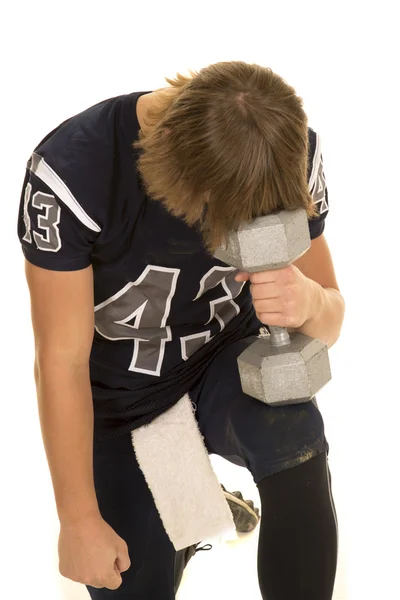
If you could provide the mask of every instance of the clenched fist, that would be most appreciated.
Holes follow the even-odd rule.
[[[291,328],[301,327],[312,315],[315,295],[316,283],[307,277],[294,265],[290,265],[284,268],[254,273],[239,272],[235,278],[238,282],[251,280],[250,290],[253,300],[253,304],[258,318],[262,323],[272,326]]]
[[[79,523],[61,524],[58,546],[59,562],[59,572],[65,577],[74,581],[97,588],[107,588],[114,591],[123,583],[120,573],[129,569],[131,563],[126,542],[104,521],[100,515],[95,515],[82,519]]]

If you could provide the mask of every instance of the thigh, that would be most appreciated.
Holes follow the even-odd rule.
[[[328,452],[328,445],[325,437],[323,419],[315,400],[306,403],[272,407],[243,393],[238,372],[237,356],[257,338],[253,337],[228,345],[214,360],[201,382],[191,393],[191,398],[197,407],[196,413],[199,426],[210,454],[217,454],[238,465],[247,467],[251,472],[256,483],[266,476],[295,466],[325,451]]]
[[[93,463],[95,488],[100,511],[104,519],[127,543],[131,564],[130,568],[122,574],[122,585],[116,590],[100,589],[87,586],[91,599],[102,600],[111,597],[116,599],[143,600],[150,598],[157,600],[166,600],[175,598],[174,591],[174,572],[175,550],[166,533],[152,496],[137,462],[133,448],[130,434],[125,434],[111,440],[93,442]]]

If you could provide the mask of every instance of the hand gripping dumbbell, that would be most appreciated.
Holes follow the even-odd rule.
[[[289,333],[285,327],[269,327],[270,335],[260,337],[245,349],[238,358],[238,365],[242,388],[245,393],[270,405],[280,405],[300,403],[312,400],[314,396],[331,378],[331,374],[327,346],[321,341],[298,332]],[[304,208],[288,211],[280,211],[244,224],[235,232],[230,233],[224,246],[219,247],[214,254],[216,258],[242,271],[251,273],[283,268],[289,265],[307,251],[311,244],[308,225],[308,217]]]

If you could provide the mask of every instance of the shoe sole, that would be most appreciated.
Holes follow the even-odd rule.
[[[232,494],[226,491],[223,491],[224,497],[225,495],[226,500],[229,500],[245,509],[247,512],[255,518],[257,523],[259,523],[258,522],[260,518],[251,508],[246,502],[241,500]]]

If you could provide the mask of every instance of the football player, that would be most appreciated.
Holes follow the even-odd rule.
[[[61,575],[85,584],[92,599],[121,598],[165,600],[174,598],[177,585],[175,549],[168,537],[134,453],[130,432],[150,422],[189,394],[207,450],[249,470],[259,490],[262,510],[258,556],[260,595],[267,600],[331,600],[337,563],[337,523],[332,495],[323,420],[316,401],[272,407],[242,392],[236,359],[262,327],[283,326],[321,340],[330,347],[338,340],[345,311],[324,229],[329,208],[319,134],[309,127],[302,101],[293,88],[269,68],[237,61],[220,63],[166,81],[169,86],[153,91],[135,92],[102,101],[61,123],[38,144],[28,161],[20,206],[18,232],[25,258],[35,340],[35,371],[41,427],[60,520],[59,554]],[[308,214],[311,248],[289,267],[255,274],[242,273],[212,256],[229,232],[257,216],[304,207]]]

